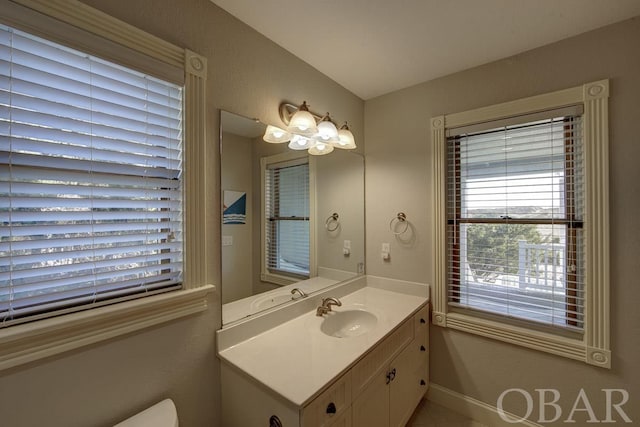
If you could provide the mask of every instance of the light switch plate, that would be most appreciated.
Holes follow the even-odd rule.
[[[222,236],[222,246],[232,246],[233,244],[233,236]]]

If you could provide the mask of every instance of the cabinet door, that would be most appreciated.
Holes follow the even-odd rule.
[[[390,427],[401,427],[405,425],[427,390],[428,348],[428,306],[424,306],[415,316],[415,333],[414,338],[404,350],[391,363],[392,380],[390,384]]]
[[[390,388],[387,383],[386,370],[380,370],[366,388],[364,388],[360,394],[352,404],[352,427],[389,427],[389,392]]]
[[[417,340],[413,340],[410,344],[392,363],[391,371],[393,379],[390,384],[390,427],[404,426],[412,414],[421,397],[420,392],[420,377],[419,372],[422,367],[420,349]]]

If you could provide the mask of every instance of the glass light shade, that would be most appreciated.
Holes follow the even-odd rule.
[[[317,124],[318,133],[313,138],[320,142],[331,143],[338,143],[339,141],[338,131],[335,125],[331,121],[327,120],[324,120]]]
[[[274,126],[268,125],[264,135],[263,140],[270,143],[284,143],[290,141],[292,137],[292,135],[284,130]]]
[[[289,124],[287,128],[287,132],[300,135],[307,136],[313,136],[318,131],[315,119],[311,113],[300,108],[291,118]]]
[[[328,143],[321,142],[317,142],[314,146],[310,147],[308,151],[310,155],[323,155],[331,153],[334,149],[333,145],[332,145]]]
[[[298,135],[293,135],[292,139],[288,146],[290,149],[297,150],[306,150],[313,146],[317,143],[313,139]]]
[[[335,146],[339,148],[346,149],[355,149],[356,147],[355,140],[353,135],[346,124],[341,127],[341,128],[338,132],[339,142]]]

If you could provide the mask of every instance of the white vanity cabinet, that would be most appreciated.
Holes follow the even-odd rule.
[[[218,353],[221,360],[222,426],[229,427],[351,427],[404,426],[428,389],[428,359],[429,355],[428,326],[429,289],[426,284],[366,276],[340,285],[320,295],[304,299],[289,307],[248,320],[218,331]],[[334,308],[334,315],[317,316],[316,309],[324,297],[338,297],[343,305]],[[346,322],[345,330],[355,333],[345,335],[332,329],[336,322]],[[356,322],[354,330],[349,322]]]
[[[390,427],[404,426],[427,390],[428,383],[428,309],[425,305],[413,318],[405,322],[391,335],[364,357],[352,370],[354,393],[355,398],[352,403],[352,426]]]
[[[297,407],[263,385],[255,382],[236,369],[222,363],[223,423],[226,427],[268,427],[373,427],[404,426],[428,389],[428,356],[429,352],[428,321],[428,303],[421,306],[416,313],[403,321],[385,338],[367,351],[344,373],[324,387],[312,400],[301,407]],[[304,379],[291,377],[290,381],[295,382]]]

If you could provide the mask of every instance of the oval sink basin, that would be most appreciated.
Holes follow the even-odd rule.
[[[288,293],[284,294],[279,294],[267,296],[258,299],[252,302],[251,306],[254,311],[259,311],[279,305],[293,300],[292,296]]]
[[[378,319],[375,315],[367,311],[361,310],[347,310],[343,311],[328,312],[322,322],[320,328],[323,333],[330,336],[340,338],[345,338],[359,336],[371,330],[376,324]]]

